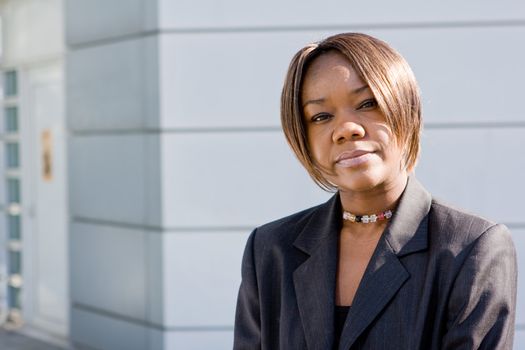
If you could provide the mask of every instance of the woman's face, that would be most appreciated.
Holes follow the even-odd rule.
[[[367,84],[361,79],[345,57],[338,52],[328,52],[316,58],[306,72],[302,88],[302,99],[304,120],[309,146],[315,161],[320,165],[325,178],[338,187],[341,192],[347,191],[358,192],[390,187],[407,177],[403,165],[403,153],[377,105],[375,98]]]

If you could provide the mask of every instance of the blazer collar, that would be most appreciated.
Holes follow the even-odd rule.
[[[313,253],[319,246],[325,244],[327,239],[336,238],[338,237],[341,226],[341,221],[342,209],[338,192],[317,209],[302,229],[294,242],[294,246],[306,253],[309,254]]]
[[[340,343],[342,349],[349,349],[352,345],[396,293],[409,276],[399,259],[400,257],[427,248],[427,215],[430,208],[431,196],[414,177],[409,177],[407,184],[394,215],[384,232],[371,258],[357,291],[342,333]],[[334,322],[335,288],[337,267],[338,245],[342,211],[339,195],[337,194],[317,209],[303,228],[294,243],[295,247],[306,253],[308,257],[294,272],[293,276],[296,295],[308,349],[332,349]]]
[[[429,192],[428,193],[415,177],[410,176],[397,208],[388,227],[386,229],[384,235],[394,253],[399,257],[427,248],[427,234],[428,214],[430,210],[432,198]]]

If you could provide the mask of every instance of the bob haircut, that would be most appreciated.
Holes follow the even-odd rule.
[[[342,33],[327,38],[321,42],[310,44],[301,49],[293,58],[288,69],[281,96],[281,121],[283,130],[288,143],[299,160],[316,183],[326,191],[337,191],[336,186],[327,180],[313,158],[309,146],[306,134],[302,109],[301,92],[304,77],[310,65],[316,58],[329,51],[336,51],[346,57],[363,81],[369,86],[388,125],[391,129],[397,143],[403,150],[403,167],[409,171],[414,168],[418,158],[421,127],[421,106],[419,89],[414,74],[405,59],[396,51],[383,41],[362,33]]]

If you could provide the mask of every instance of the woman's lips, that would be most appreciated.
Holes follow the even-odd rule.
[[[355,151],[345,152],[341,153],[337,158],[336,163],[337,166],[347,168],[354,167],[358,166],[367,162],[371,159],[373,152],[362,150],[353,150]]]

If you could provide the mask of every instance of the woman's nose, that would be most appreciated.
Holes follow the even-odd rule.
[[[359,139],[365,137],[365,131],[364,127],[360,124],[353,121],[347,121],[344,121],[337,125],[333,132],[333,143],[343,143],[347,141]]]

